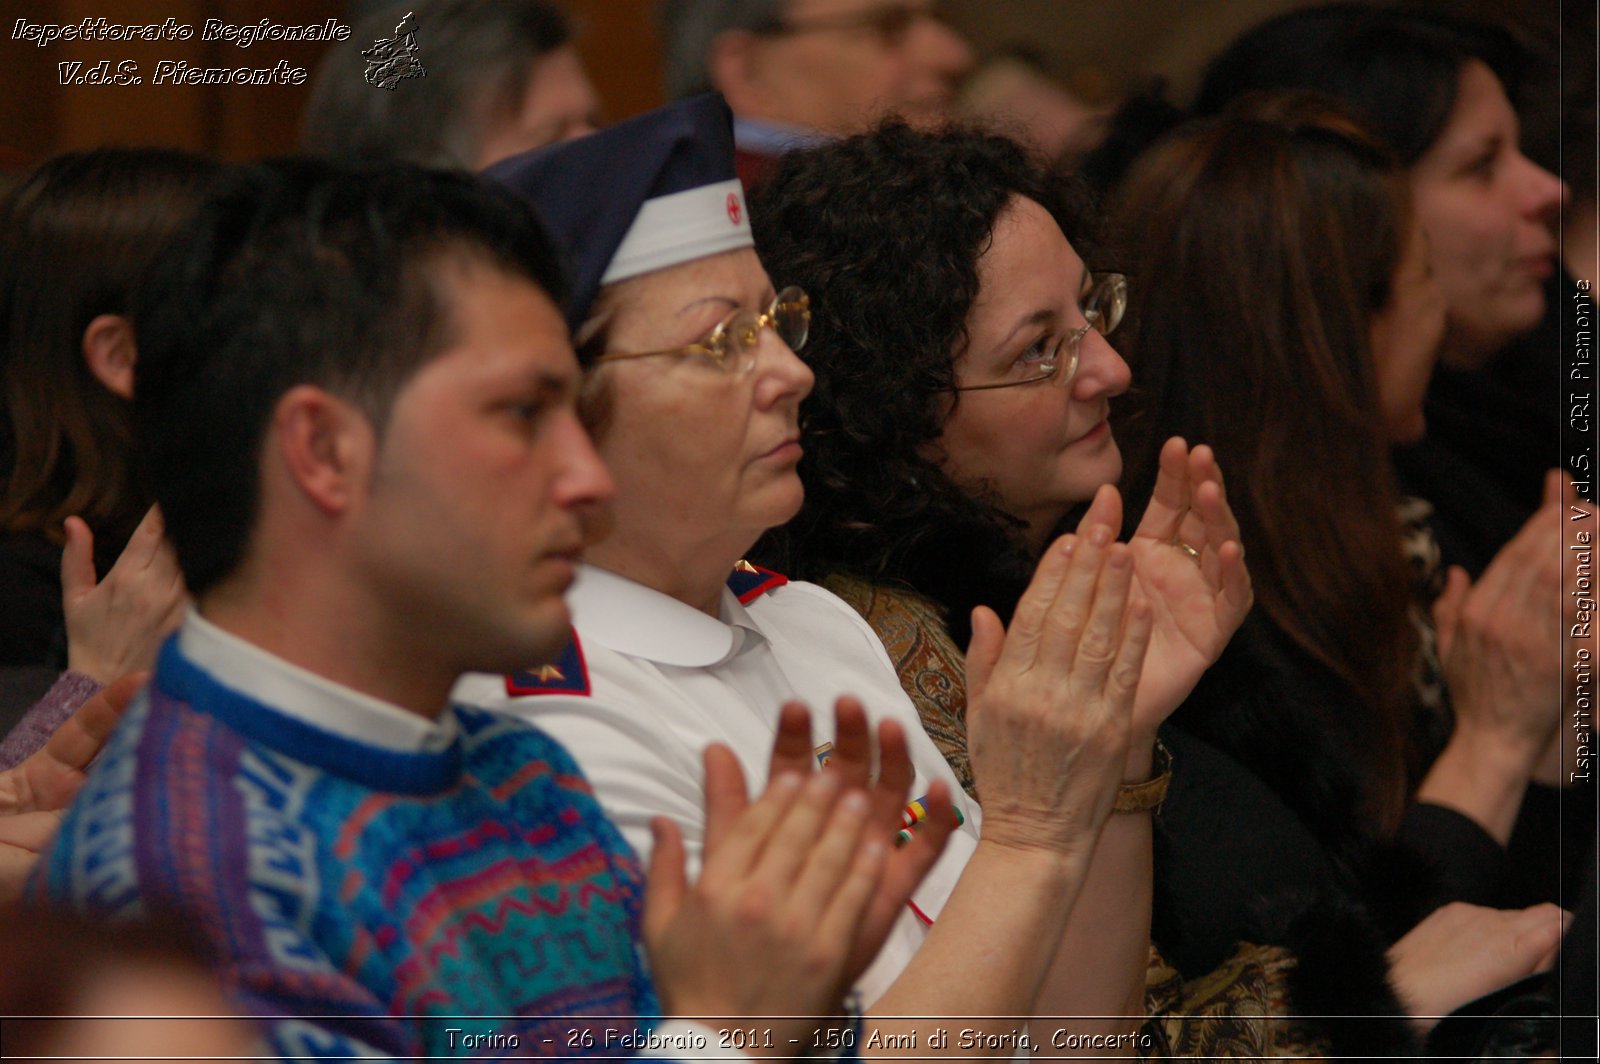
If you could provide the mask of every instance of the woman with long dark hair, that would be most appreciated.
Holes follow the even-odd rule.
[[[1557,477],[1547,482],[1544,506],[1471,588],[1459,570],[1447,583],[1426,528],[1427,504],[1400,497],[1386,451],[1423,433],[1423,406],[1448,303],[1427,267],[1428,237],[1382,147],[1321,103],[1293,99],[1247,103],[1241,112],[1177,134],[1142,158],[1124,185],[1118,211],[1129,261],[1144,283],[1134,304],[1140,390],[1125,412],[1136,494],[1150,486],[1149,460],[1166,431],[1202,434],[1245,476],[1238,513],[1261,578],[1257,615],[1180,713],[1184,726],[1231,752],[1271,785],[1349,869],[1372,844],[1401,830],[1441,873],[1443,894],[1489,904],[1509,903],[1505,853],[1528,783],[1560,726],[1561,674],[1556,654],[1562,571],[1555,550],[1566,491]],[[1426,611],[1440,595],[1446,645],[1437,648]]]
[[[1428,244],[1426,255],[1448,309],[1439,367],[1427,393],[1428,436],[1400,441],[1395,458],[1407,490],[1429,500],[1436,509],[1431,521],[1446,557],[1476,576],[1539,506],[1543,474],[1565,454],[1556,395],[1563,391],[1559,320],[1566,306],[1586,300],[1559,268],[1554,228],[1564,195],[1561,180],[1524,154],[1517,103],[1534,74],[1531,55],[1504,29],[1406,5],[1339,3],[1294,10],[1269,20],[1238,38],[1209,65],[1193,111],[1213,115],[1246,94],[1267,91],[1313,91],[1329,95],[1364,123],[1398,162]]]
[[[149,149],[102,149],[59,155],[36,168],[0,202],[0,491],[0,581],[9,591],[0,632],[0,666],[84,669],[104,683],[153,656],[154,642],[182,592],[165,579],[147,595],[123,594],[118,606],[152,631],[146,638],[117,640],[113,652],[68,654],[73,634],[62,609],[62,550],[72,543],[67,576],[75,591],[94,588],[94,574],[110,571],[144,519],[136,569],[148,570],[162,542],[158,518],[145,519],[151,503],[134,458],[129,405],[137,350],[128,316],[133,289],[166,240],[177,233],[217,170],[217,164],[186,153]],[[150,653],[116,652],[135,642]],[[130,571],[118,586],[133,583]],[[175,565],[163,567],[175,579]]]

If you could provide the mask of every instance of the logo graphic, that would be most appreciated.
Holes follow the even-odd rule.
[[[731,223],[735,225],[739,225],[742,217],[742,210],[738,194],[730,192],[727,196],[726,201],[726,211]]]
[[[370,47],[362,50],[362,55],[366,60],[365,80],[370,84],[393,92],[402,79],[427,76],[417,56],[416,23],[412,13],[408,12],[396,27],[394,37],[379,39]]]

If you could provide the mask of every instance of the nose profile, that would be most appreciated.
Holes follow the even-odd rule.
[[[559,506],[569,509],[599,506],[608,502],[614,495],[615,485],[608,468],[595,449],[589,434],[583,427],[575,411],[569,411],[563,425],[564,430],[556,435],[553,442],[560,455],[558,474],[552,485],[554,500]]]
[[[1565,183],[1558,177],[1519,152],[1518,161],[1523,170],[1521,177],[1521,209],[1525,216],[1543,221],[1553,221],[1563,204],[1567,201],[1570,191]]]
[[[814,372],[773,329],[763,329],[758,344],[755,371],[760,377],[756,390],[757,405],[764,408],[784,398],[792,398],[797,402],[808,396],[815,382]]]
[[[1103,396],[1114,397],[1125,393],[1131,385],[1131,369],[1109,340],[1095,329],[1090,329],[1081,342],[1078,368],[1070,387],[1072,398],[1080,400],[1092,400]]]
[[[928,16],[919,19],[913,28],[915,53],[927,68],[935,71],[947,81],[952,83],[971,70],[975,62],[973,50],[966,40],[947,24],[935,17]]]

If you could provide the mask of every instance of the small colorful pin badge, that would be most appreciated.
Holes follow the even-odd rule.
[[[896,845],[903,845],[911,840],[918,826],[928,818],[927,804],[927,795],[906,804],[902,811],[902,828],[897,832]],[[953,820],[956,827],[962,826],[966,822],[960,807],[952,807]]]

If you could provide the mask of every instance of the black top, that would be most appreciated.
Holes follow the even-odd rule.
[[[1485,369],[1469,371],[1438,365],[1433,376],[1425,406],[1428,435],[1419,443],[1395,449],[1394,456],[1404,492],[1427,499],[1434,507],[1433,524],[1445,563],[1461,564],[1475,577],[1539,506],[1544,472],[1567,463],[1585,448],[1571,446],[1579,435],[1593,432],[1594,362],[1574,359],[1576,317],[1582,309],[1593,323],[1593,300],[1580,294],[1573,279],[1562,271],[1547,286],[1547,311],[1539,328],[1514,342]],[[1570,469],[1577,481],[1592,481],[1594,470]],[[1589,405],[1576,419],[1568,415],[1587,398]]]
[[[1239,941],[1283,943],[1268,906],[1316,893],[1335,874],[1331,862],[1306,825],[1253,773],[1213,745],[1181,729],[1168,726],[1161,734],[1172,753],[1174,770],[1168,793],[1155,822],[1155,890],[1151,933],[1168,962],[1191,978],[1219,966]]]
[[[66,667],[67,645],[61,597],[60,569],[62,549],[40,533],[0,533],[0,591],[4,604],[0,611],[0,666],[34,666],[59,671]]]
[[[1186,974],[1198,974],[1217,964],[1236,939],[1297,946],[1285,937],[1284,922],[1323,906],[1362,912],[1375,939],[1390,943],[1440,903],[1456,900],[1492,905],[1505,895],[1506,852],[1471,819],[1439,806],[1413,805],[1393,837],[1380,836],[1371,813],[1375,785],[1366,766],[1363,710],[1327,671],[1298,651],[1263,615],[1253,614],[1167,726],[1176,770],[1157,836],[1157,879],[1164,896],[1157,900],[1156,937],[1167,958]]]

